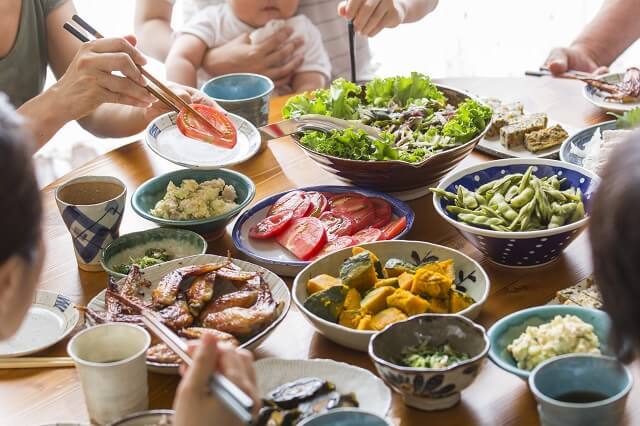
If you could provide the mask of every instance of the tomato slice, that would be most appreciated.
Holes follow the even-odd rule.
[[[349,236],[354,233],[353,226],[353,222],[348,217],[329,211],[323,212],[319,218],[326,230],[329,241],[342,236]]]
[[[359,231],[351,237],[355,244],[362,244],[366,243],[373,242],[380,240],[383,234],[381,230],[373,227],[370,227]]]
[[[375,211],[373,203],[367,198],[359,194],[353,193],[345,193],[333,196],[329,202],[332,211],[347,217],[353,222],[353,232],[356,232],[367,227],[373,223],[375,218]]]
[[[392,239],[398,235],[406,228],[407,224],[407,220],[404,216],[397,219],[388,224],[387,226],[382,229],[382,239],[387,240]]]
[[[210,143],[228,149],[234,148],[237,142],[237,131],[234,125],[228,117],[221,111],[211,106],[200,104],[191,104],[190,106],[208,120],[209,124],[203,122],[193,115],[186,109],[182,109],[178,114],[176,122],[177,126],[183,135],[190,138]]]
[[[318,217],[324,212],[325,212],[328,206],[328,202],[327,198],[323,194],[319,192],[312,191],[310,192],[306,192],[306,197],[310,200],[311,206],[308,213],[309,216]]]
[[[251,238],[263,239],[267,239],[278,235],[284,231],[291,221],[293,217],[293,212],[289,210],[286,210],[279,213],[264,218],[248,231]]]
[[[382,228],[390,222],[392,218],[392,207],[386,200],[379,198],[374,198],[369,199],[372,203],[374,207],[375,214],[375,218],[371,226],[375,228]]]
[[[281,234],[277,238],[278,242],[298,258],[302,260],[307,260],[311,258],[322,249],[327,240],[326,232],[322,223],[318,218],[312,217],[295,218],[290,226]]]
[[[311,203],[306,194],[302,191],[291,191],[278,199],[269,210],[267,214],[269,216],[274,215],[283,211],[289,210],[293,212],[293,217],[294,219],[306,216],[311,207]]]
[[[347,236],[343,236],[334,239],[327,242],[324,246],[314,258],[317,259],[335,251],[341,250],[341,249],[353,246],[355,243],[352,238],[353,237]]]

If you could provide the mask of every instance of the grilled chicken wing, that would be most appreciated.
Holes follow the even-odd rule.
[[[203,307],[212,299],[213,295],[215,278],[216,278],[216,272],[212,272],[196,278],[191,286],[186,292],[187,303],[191,312],[194,316],[198,316]]]
[[[177,269],[163,277],[156,288],[152,292],[152,300],[155,306],[166,306],[171,305],[175,301],[179,291],[179,287],[182,281],[187,278],[206,274],[215,271],[228,265],[228,261],[216,264],[194,265],[184,267]]]
[[[196,339],[200,339],[204,334],[210,334],[215,336],[218,341],[226,341],[236,346],[240,345],[238,341],[233,335],[213,329],[209,328],[197,327],[190,327],[178,331],[179,335],[190,340]]]
[[[158,313],[162,319],[165,325],[175,331],[184,328],[191,326],[194,320],[194,318],[189,311],[189,308],[185,300],[177,300],[175,303],[160,310]]]
[[[240,270],[236,265],[231,264],[236,268],[227,267],[221,268],[217,273],[219,277],[233,281],[239,281],[244,282],[248,281],[259,275],[255,272],[249,272]]]
[[[165,364],[176,364],[181,362],[181,359],[164,343],[160,343],[150,347],[147,352],[146,356],[148,361]]]
[[[123,283],[119,288],[111,279],[107,289],[112,291],[111,296],[117,294],[137,305],[146,305],[142,300],[142,287],[150,288],[151,283],[144,278],[138,265],[132,265],[130,273],[123,279]],[[123,305],[118,299],[111,297],[108,292],[105,301],[108,310],[114,312],[118,311],[127,314],[134,314],[139,313],[136,307],[132,307],[127,304]]]
[[[259,295],[257,290],[241,290],[217,297],[210,303],[205,308],[200,315],[200,320],[204,320],[209,314],[219,312],[232,307],[249,308],[255,304]]]
[[[252,334],[275,319],[277,306],[274,301],[267,283],[258,275],[246,283],[246,291],[257,290],[256,303],[248,307],[233,306],[217,312],[210,312],[202,319],[202,325],[207,328],[211,328],[228,333],[232,334],[237,337],[244,337]]]

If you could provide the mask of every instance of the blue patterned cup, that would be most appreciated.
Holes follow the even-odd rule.
[[[529,386],[538,404],[541,426],[618,425],[622,423],[627,398],[633,382],[632,374],[622,363],[613,357],[585,354],[572,354],[554,358],[539,365],[529,377]]]
[[[55,192],[56,201],[64,222],[71,235],[74,249],[79,268],[86,271],[103,271],[100,261],[102,250],[119,236],[119,230],[126,203],[126,185],[117,178],[106,176],[85,176],[68,181],[57,188]]]
[[[201,90],[216,101],[219,105],[229,112],[240,116],[248,120],[257,127],[265,126],[268,122],[269,100],[274,88],[274,83],[267,77],[262,75],[247,73],[235,73],[220,76],[213,78],[203,85]]]

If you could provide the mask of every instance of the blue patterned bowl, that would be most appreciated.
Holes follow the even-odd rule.
[[[542,266],[558,258],[560,254],[579,234],[587,226],[592,205],[591,199],[600,181],[599,177],[581,167],[556,160],[540,159],[517,159],[516,158],[486,162],[451,173],[442,180],[438,187],[455,193],[457,185],[462,185],[473,191],[485,183],[501,178],[504,174],[524,173],[529,166],[534,166],[534,175],[541,177],[557,174],[567,179],[562,189],[572,186],[580,189],[584,195],[586,217],[579,221],[553,229],[522,232],[501,232],[474,227],[457,221],[454,215],[447,212],[446,207],[451,202],[435,194],[433,200],[436,210],[445,220],[458,229],[461,234],[492,261],[503,266],[516,267]]]
[[[598,336],[601,346],[601,352],[605,355],[613,355],[613,350],[609,343],[611,324],[608,314],[603,311],[578,306],[562,305],[545,305],[522,310],[511,314],[498,321],[489,329],[488,334],[491,344],[489,355],[490,359],[499,367],[523,379],[527,379],[531,372],[517,367],[517,363],[507,350],[507,346],[523,333],[528,326],[537,326],[550,321],[557,315],[575,315],[585,322],[594,326],[594,333]]]
[[[580,149],[584,149],[585,145],[589,143],[596,129],[600,128],[601,132],[607,130],[617,130],[616,120],[613,120],[587,127],[565,140],[561,146],[559,154],[562,161],[580,166],[582,166],[583,158],[576,155],[571,151],[572,147],[574,146]]]
[[[251,179],[240,173],[225,169],[206,170],[192,169],[181,169],[151,179],[142,184],[133,195],[131,201],[134,211],[140,216],[159,225],[164,226],[187,229],[195,232],[210,240],[220,237],[224,232],[225,226],[245,207],[252,201],[255,195],[255,186]],[[232,185],[236,189],[237,197],[236,202],[239,206],[224,214],[204,219],[190,220],[172,220],[160,218],[152,215],[150,211],[164,196],[169,182],[179,185],[184,179],[193,179],[199,182],[210,180],[220,178],[224,180],[226,184]]]
[[[483,327],[460,315],[423,314],[404,321],[392,324],[372,338],[369,345],[369,354],[374,363],[379,374],[388,385],[403,396],[405,404],[423,410],[435,410],[448,409],[460,401],[460,392],[473,382],[483,364],[490,346],[489,340]],[[438,347],[447,344],[454,350],[468,354],[469,359],[443,369],[417,368],[403,366],[399,364],[403,349],[426,342],[430,346]]]

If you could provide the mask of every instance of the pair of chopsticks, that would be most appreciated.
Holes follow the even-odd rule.
[[[0,370],[5,369],[18,369],[41,368],[60,368],[73,367],[75,362],[69,357],[23,357],[19,358],[0,358]]]
[[[587,79],[598,78],[594,74],[575,70],[571,70],[557,75],[552,74],[547,67],[540,67],[538,71],[532,70],[525,71],[525,76],[531,76],[540,77],[549,76],[557,78],[574,79],[580,80],[583,79]]]
[[[243,391],[221,374],[215,373],[210,379],[209,387],[212,393],[230,409],[245,425],[252,421],[253,400]],[[145,326],[177,354],[182,361],[188,366],[192,366],[192,360],[187,351],[187,346],[185,342],[179,338],[176,334],[163,324],[156,312],[146,309],[142,310],[142,318]]]
[[[138,65],[138,68],[144,77],[151,81],[157,87],[155,88],[148,84],[145,87],[146,90],[174,111],[177,112],[184,108],[201,122],[207,125],[218,134],[222,133],[206,118],[182,99],[174,92],[151,74],[145,70],[142,66]],[[73,15],[72,21],[76,23],[89,34],[97,39],[101,39],[105,37],[78,15]],[[71,22],[66,22],[62,27],[82,42],[86,43],[90,41],[88,37],[79,29],[74,26]]]
[[[349,50],[350,57],[351,75],[351,80],[353,83],[357,83],[356,78],[356,68],[355,45],[355,32],[354,27],[353,20],[349,20],[348,23]]]

